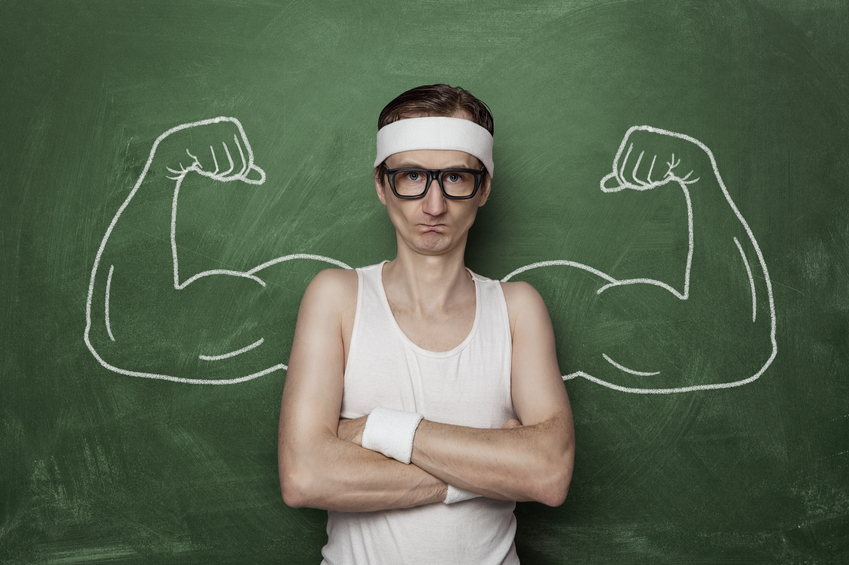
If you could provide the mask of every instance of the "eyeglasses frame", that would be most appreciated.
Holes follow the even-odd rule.
[[[474,197],[482,184],[483,175],[485,172],[485,165],[480,169],[454,168],[429,170],[424,168],[408,167],[393,169],[389,169],[384,162],[380,165],[384,168],[391,189],[396,198],[408,200],[420,199],[425,197],[434,179],[436,179],[445,198],[452,200],[467,200]],[[421,194],[414,196],[404,196],[397,193],[395,186],[395,176],[400,172],[413,172],[413,171],[427,174],[425,190]],[[471,173],[475,178],[475,186],[472,192],[467,196],[452,196],[447,193],[443,184],[443,175],[447,172],[458,172]]]

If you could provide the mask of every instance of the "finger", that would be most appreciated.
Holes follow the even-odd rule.
[[[193,160],[193,162],[189,167],[189,169],[193,169],[198,171],[202,169],[202,167],[197,157],[190,152],[187,147],[186,152]]]
[[[218,172],[219,170],[219,166],[215,151],[212,146],[209,146],[210,151],[214,168],[214,171],[208,166],[205,168],[197,159],[197,164],[190,169],[193,170],[199,174],[206,177],[218,180],[222,180]],[[198,158],[191,155],[196,159]]]
[[[215,152],[212,146],[209,146],[210,152],[211,152],[215,168],[213,175],[217,175],[220,169],[219,168],[219,164],[218,164]]]
[[[256,185],[260,185],[264,183],[266,179],[266,176],[264,170],[254,164],[251,164],[249,169],[245,175],[243,176],[241,180],[246,183]],[[257,178],[251,178],[251,173],[255,173],[260,176]]]
[[[692,184],[697,182],[701,179],[699,177],[692,179],[690,178],[692,175],[694,171],[691,170],[683,177],[679,180],[685,184]]]
[[[240,136],[241,136],[240,145],[244,147],[244,150],[247,155],[246,160],[243,154],[243,161],[247,164],[246,169],[246,173],[254,161],[254,157],[252,149],[245,132],[240,122],[235,119],[235,125],[237,126]],[[237,139],[237,144],[239,141]]]
[[[652,179],[652,172],[653,172],[657,157],[655,154],[652,158],[651,164],[647,175],[647,182],[650,184],[654,182]]]
[[[620,182],[623,186],[627,186],[628,184],[625,173],[627,163],[633,149],[633,143],[630,143],[627,150],[624,158],[622,159],[621,164],[617,170],[617,177]]]
[[[242,149],[242,145],[239,141],[238,136],[234,134],[234,141],[239,152],[241,159],[242,167],[240,171],[237,176],[242,178],[249,169],[249,165],[245,157],[245,155]]]
[[[611,193],[620,191],[624,188],[620,182],[616,171],[609,173],[602,178],[600,182],[600,189],[604,192]]]
[[[636,170],[639,166],[642,159],[642,153],[637,153],[634,149],[634,142],[629,143],[624,157],[619,164],[616,170],[616,176],[619,183],[619,190],[624,188],[633,189],[642,189],[642,183],[635,179]]]
[[[229,169],[221,174],[222,177],[226,176],[230,174],[234,168],[234,164],[233,160],[226,143],[222,142],[230,167]]]
[[[645,186],[647,184],[641,180],[638,176],[638,172],[641,163],[645,154],[645,151],[641,151],[631,172],[631,178],[637,185],[641,186]]]
[[[676,173],[675,175],[675,170],[680,163],[680,159],[676,161],[674,152],[673,154],[672,152],[670,161],[667,161],[668,170],[665,176],[668,178],[677,178]]]
[[[646,152],[641,152],[640,157],[637,163],[634,167],[631,173],[633,181],[639,188],[639,190],[648,190],[664,184],[666,179],[655,180],[655,168],[657,164],[657,154],[652,154],[650,159]]]

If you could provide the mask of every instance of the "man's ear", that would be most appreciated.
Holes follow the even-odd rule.
[[[374,177],[376,190],[378,197],[383,205],[386,206],[386,194],[384,185],[380,182],[380,178],[379,173],[376,172]]]
[[[490,194],[491,188],[491,177],[487,172],[481,182],[482,183],[479,191],[481,195],[479,203],[479,207],[483,206],[486,202]]]

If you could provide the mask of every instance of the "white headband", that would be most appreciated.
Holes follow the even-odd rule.
[[[420,117],[400,120],[389,124],[380,129],[377,134],[377,154],[374,166],[378,166],[390,155],[404,151],[415,150],[454,150],[463,151],[477,157],[485,166],[492,178],[494,171],[494,165],[492,157],[493,137],[488,130],[469,120],[449,117]]]

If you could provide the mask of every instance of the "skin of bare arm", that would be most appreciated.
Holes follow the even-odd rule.
[[[520,421],[509,420],[501,430],[463,427],[422,420],[413,441],[412,464],[452,485],[490,498],[520,501],[536,501],[552,506],[559,506],[566,498],[573,470],[575,445],[571,408],[557,362],[554,337],[548,312],[539,294],[527,283],[502,283],[507,302],[513,336],[512,385],[513,404]],[[360,445],[366,417],[339,422],[339,436]]]
[[[278,444],[278,460],[283,501],[290,507],[308,507],[341,511],[368,511],[411,507],[445,500],[447,484],[414,465],[406,465],[337,437],[343,390],[343,376],[347,345],[356,304],[357,276],[355,271],[331,270],[321,272],[309,286],[301,303],[282,400]]]

